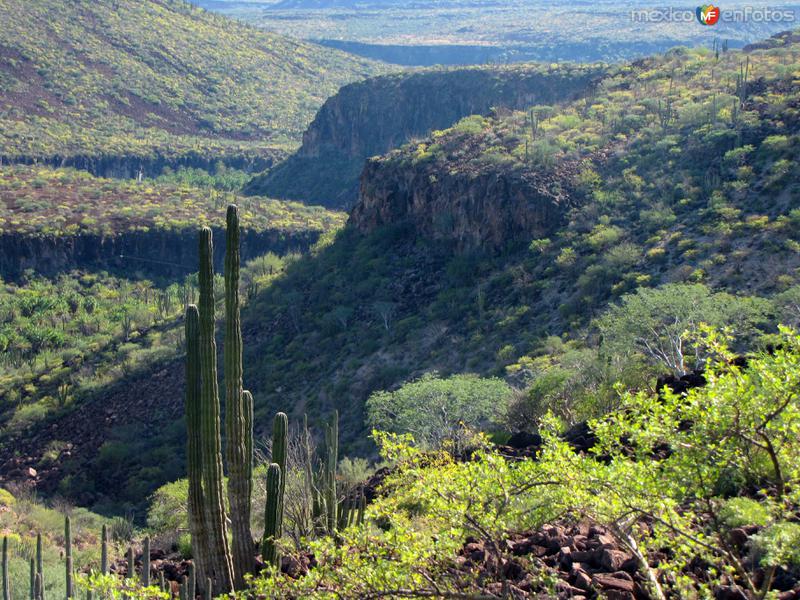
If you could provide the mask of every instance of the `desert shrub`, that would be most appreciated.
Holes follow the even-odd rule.
[[[511,390],[507,384],[498,378],[486,379],[473,375],[457,375],[443,379],[432,373],[405,384],[394,392],[383,391],[372,394],[367,401],[368,422],[374,427],[390,431],[412,433],[417,441],[427,447],[438,448],[445,444],[452,444],[457,453],[470,437],[468,429],[477,429],[494,421],[503,413],[511,396]]]

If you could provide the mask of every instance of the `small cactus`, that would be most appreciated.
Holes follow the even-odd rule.
[[[126,578],[131,580],[135,578],[135,567],[134,550],[132,546],[129,546],[127,553],[127,571]]]
[[[363,525],[364,521],[365,514],[366,508],[366,497],[365,492],[362,486],[359,498],[359,503],[357,517],[356,522],[358,526]]]
[[[268,469],[266,483],[267,494],[266,498],[265,517],[265,527],[261,550],[263,563],[270,565],[277,566],[279,561],[278,547],[276,543],[279,538],[280,499],[279,494],[281,486],[282,475],[280,466],[273,462]]]
[[[66,599],[69,600],[74,597],[73,582],[73,566],[72,549],[71,526],[71,521],[69,516],[65,516],[65,570],[66,590],[65,588]]]
[[[5,535],[3,539],[2,558],[2,573],[3,595],[3,600],[10,600],[11,596],[10,591],[10,587],[8,566],[8,539]]]
[[[279,466],[281,474],[279,491],[278,492],[278,507],[277,537],[281,538],[283,531],[284,500],[287,475],[288,437],[288,416],[283,412],[276,414],[273,423],[272,452],[272,462]]]
[[[327,527],[329,535],[335,533],[338,524],[337,517],[338,501],[336,485],[336,475],[338,460],[338,411],[334,411],[332,420],[326,431],[326,449],[327,453],[325,463],[324,494],[324,498],[327,510]]]
[[[108,532],[107,527],[105,524],[102,526],[101,537],[101,571],[102,575],[107,575],[109,571],[108,556]]]
[[[187,590],[188,600],[194,600],[196,596],[196,574],[194,564],[190,562],[188,569],[188,584]]]
[[[31,600],[35,600],[36,598],[35,588],[36,572],[35,561],[32,557],[30,560],[30,575],[29,598]]]
[[[43,562],[43,546],[41,534],[37,534],[36,551],[36,573],[34,589],[35,598],[38,600],[44,600]]]
[[[149,536],[144,538],[143,546],[142,567],[141,580],[144,587],[150,587],[150,540]]]

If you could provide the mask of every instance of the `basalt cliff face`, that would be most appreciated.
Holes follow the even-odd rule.
[[[540,65],[521,65],[510,67],[488,67],[425,71],[409,74],[382,76],[346,86],[324,104],[303,137],[303,144],[297,153],[264,175],[254,178],[248,186],[247,193],[300,200],[330,207],[352,207],[358,196],[358,180],[366,158],[385,153],[415,138],[449,126],[468,115],[489,113],[493,110],[519,109],[538,104],[549,104],[578,97],[590,90],[604,70],[599,66],[565,67],[547,67]]]
[[[144,277],[182,277],[196,270],[197,250],[197,234],[196,230],[174,231],[151,230],[146,232],[132,231],[104,236],[96,234],[80,234],[72,236],[35,236],[13,233],[0,233],[0,272],[3,278],[11,280],[18,278],[28,269],[41,275],[50,276],[75,269],[102,269],[127,275],[138,274]],[[289,234],[278,230],[243,231],[241,241],[242,259],[248,260],[270,252],[281,254],[306,251],[319,237],[319,231],[308,231]],[[215,268],[221,272],[224,256],[224,230],[215,228],[214,235],[219,242],[215,245]]]
[[[415,234],[433,240],[451,242],[458,251],[477,249],[495,251],[519,241],[543,237],[558,229],[563,223],[567,209],[576,198],[568,183],[570,179],[568,173],[542,173],[514,170],[484,170],[474,173],[440,171],[433,165],[415,165],[391,160],[373,159],[368,162],[362,175],[360,197],[350,216],[349,223],[366,234],[383,226],[403,223],[411,225]]]

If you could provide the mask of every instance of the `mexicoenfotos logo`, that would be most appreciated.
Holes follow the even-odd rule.
[[[710,4],[702,6],[696,8],[696,14],[698,21],[702,24],[708,26],[713,26],[718,22],[721,14],[719,8]]]
[[[774,8],[748,5],[732,9],[723,9],[712,4],[698,6],[696,10],[671,7],[637,9],[631,10],[631,20],[635,23],[699,23],[704,26],[712,26],[720,23],[724,24],[757,23],[793,23],[797,21],[799,12],[796,8]]]

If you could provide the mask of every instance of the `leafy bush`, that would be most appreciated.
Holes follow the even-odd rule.
[[[395,392],[375,392],[367,401],[367,410],[370,424],[374,427],[388,431],[412,433],[417,441],[424,446],[436,448],[451,444],[456,452],[461,451],[470,437],[469,430],[488,425],[502,414],[511,396],[511,389],[500,379],[483,379],[475,375],[456,375],[443,379],[434,374],[427,374],[419,379],[404,385]]]

